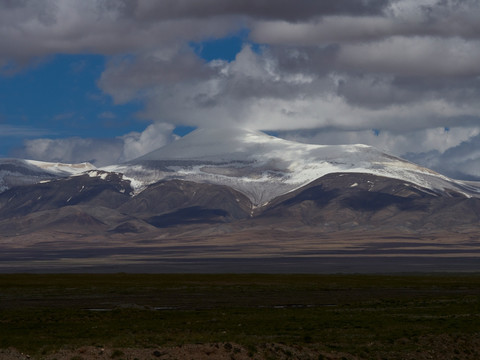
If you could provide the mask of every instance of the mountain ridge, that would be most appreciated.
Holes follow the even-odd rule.
[[[218,128],[220,129],[198,129],[175,142],[153,151],[126,164],[107,166],[103,170],[123,173],[132,183],[138,193],[147,185],[163,179],[175,178],[197,182],[215,183],[229,186],[247,195],[256,206],[264,205],[276,197],[299,188],[314,180],[330,173],[341,172],[366,173],[400,179],[424,187],[442,191],[446,189],[462,192],[467,196],[476,196],[480,193],[477,187],[447,177],[397,157],[387,154],[367,145],[320,145],[304,144],[278,138],[256,131],[241,129]]]

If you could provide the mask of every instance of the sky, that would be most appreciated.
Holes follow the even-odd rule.
[[[198,127],[240,127],[261,130],[288,139],[307,143],[326,144],[364,143],[423,165],[455,178],[480,180],[480,2],[476,0],[345,0],[327,1],[295,0],[0,0],[0,157],[17,157],[48,161],[77,162],[89,161],[98,166],[128,161],[169,143]]]

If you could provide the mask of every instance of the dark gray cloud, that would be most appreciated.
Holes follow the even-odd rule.
[[[163,21],[155,21],[149,22],[129,16],[131,4],[122,6],[125,2],[114,2],[107,0],[87,0],[83,1],[65,0],[46,0],[41,2],[29,0],[18,6],[7,6],[0,1],[0,66],[12,68],[24,66],[35,59],[57,53],[75,54],[80,53],[92,53],[108,55],[129,54],[145,51],[163,52],[178,48],[191,41],[199,41],[205,38],[223,36],[241,27],[240,21],[232,21],[230,17],[221,18],[211,21],[207,19],[192,19],[186,18],[174,20],[168,17]]]
[[[273,7],[270,0],[238,0],[234,1],[214,0],[197,1],[193,0],[168,0],[162,1],[140,0],[87,0],[83,1],[65,0],[45,0],[40,2],[34,0],[0,1],[0,64],[5,65],[9,60],[21,65],[33,58],[58,52],[67,53],[79,53],[90,52],[104,54],[112,54],[177,45],[181,42],[223,36],[244,26],[253,19],[283,19],[289,21],[298,21],[335,14],[360,15],[381,13],[389,2],[384,0],[359,1],[353,0],[321,1],[301,0],[294,2],[286,0],[276,1]]]
[[[380,14],[374,14],[359,16],[338,14],[316,18],[314,17],[309,21],[294,22],[279,18],[260,21],[255,21],[252,26],[252,38],[256,41],[270,44],[297,45],[319,45],[337,43],[367,41],[380,41],[394,36],[411,37],[433,37],[446,38],[457,37],[467,39],[480,39],[480,24],[478,20],[480,13],[479,4],[475,1],[424,1],[400,0],[391,2],[385,6]]]
[[[442,100],[448,103],[463,104],[467,106],[480,97],[480,83],[475,77],[467,76],[449,78],[437,77],[387,76],[382,76],[369,74],[367,75],[353,75],[348,78],[348,81],[340,81],[338,89],[338,94],[346,99],[348,103],[363,107],[376,109],[393,105],[403,105],[417,102],[423,99],[438,100]]]
[[[467,41],[463,39],[455,38],[444,39],[420,37],[399,37],[395,36],[386,40],[367,44],[361,43],[344,45],[340,50],[337,60],[339,66],[346,69],[352,69],[358,72],[418,76],[422,77],[427,76],[477,76],[480,72],[480,41]]]
[[[443,152],[436,150],[420,153],[416,153],[410,152],[405,154],[405,158],[428,167],[448,176],[455,178],[470,180],[480,181],[480,135],[476,135],[469,139],[460,143],[456,146],[450,148]]]
[[[386,8],[390,1],[386,0],[368,0],[364,1],[352,0],[321,1],[303,0],[292,1],[288,0],[277,0],[273,2],[269,0],[233,0],[229,1],[219,0],[205,0],[201,1],[191,0],[165,0],[161,1],[135,1],[135,6],[131,5],[129,10],[131,15],[141,19],[158,20],[181,18],[208,18],[216,16],[243,16],[266,19],[281,19],[289,21],[299,21],[329,15],[363,15],[380,14]]]

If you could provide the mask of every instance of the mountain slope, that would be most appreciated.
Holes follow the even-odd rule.
[[[439,194],[429,189],[419,187],[414,184],[394,179],[367,174],[347,173],[335,173],[326,175],[297,190],[279,197],[272,201],[257,217],[268,223],[289,223],[292,228],[306,226],[325,231],[334,231],[354,229],[378,230],[385,229],[399,231],[429,231],[457,229],[461,228],[475,230],[480,219],[480,199],[466,197],[462,194],[454,192]]]
[[[87,163],[75,164],[53,163],[30,160],[14,159],[0,159],[0,193],[12,187],[17,186],[33,184],[46,180],[57,179],[55,178],[66,177],[76,174],[80,174],[86,171],[95,169],[94,165]]]
[[[0,194],[0,218],[11,218],[11,217],[27,215],[35,212],[60,208],[79,204],[93,206],[104,206],[114,208],[121,205],[124,201],[130,198],[129,194],[132,192],[129,182],[123,180],[118,174],[110,173],[104,173],[99,176],[97,171],[71,177],[52,180],[45,180],[37,184],[15,187]]]
[[[213,213],[220,213],[232,219],[240,219],[249,217],[251,212],[251,203],[244,195],[232,189],[225,186],[206,184],[177,180],[172,180],[168,181],[161,181],[150,186],[141,193],[131,199],[120,207],[119,210],[128,214],[134,214],[137,216],[149,216],[156,213],[157,217],[186,209],[208,210]],[[177,223],[181,222],[181,219],[176,219]],[[188,217],[186,213],[184,211],[184,217]]]

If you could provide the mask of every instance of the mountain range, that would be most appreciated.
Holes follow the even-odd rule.
[[[338,145],[334,146],[303,144],[244,129],[217,128],[196,130],[172,143],[127,163],[98,168],[88,163],[66,164],[14,159],[0,159],[0,271],[78,269],[114,271],[126,268],[142,271],[277,271],[417,271],[419,263],[421,269],[444,270],[473,270],[478,262],[479,254],[480,186],[475,183],[455,180],[365,145]]]

